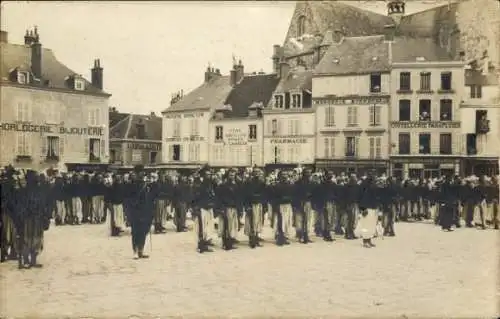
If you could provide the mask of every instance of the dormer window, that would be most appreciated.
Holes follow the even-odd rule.
[[[284,96],[282,95],[275,95],[274,100],[274,108],[280,108],[280,109],[284,107]]]
[[[20,72],[20,70],[17,74],[17,82],[21,84],[25,84],[29,83],[29,73],[27,72]]]
[[[85,84],[83,80],[78,78],[74,80],[74,89],[79,91],[83,91],[85,88]]]
[[[302,99],[302,95],[300,94],[292,94],[292,103],[291,107],[294,108],[301,108],[302,104],[301,105]]]
[[[373,93],[377,93],[381,92],[381,74],[371,74],[370,77],[370,92]]]

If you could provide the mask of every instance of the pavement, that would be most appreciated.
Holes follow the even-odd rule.
[[[195,249],[195,236],[193,232],[175,233],[171,224],[166,234],[152,235],[152,243],[147,239],[146,250],[152,258],[141,260],[133,260],[130,235],[128,231],[118,238],[109,238],[107,225],[52,226],[45,236],[45,249],[39,259],[45,266],[40,269],[18,270],[15,262],[0,264],[0,318],[113,318],[218,317],[283,317],[300,316],[309,318],[356,317],[362,318],[389,317],[436,317],[495,318],[499,316],[499,231],[491,230],[461,229],[448,233],[430,223],[396,223],[396,237],[378,238],[374,241],[377,247],[370,249],[362,248],[360,240],[349,241],[339,238],[333,244],[317,239],[309,246],[293,242],[290,246],[278,247],[266,241],[264,247],[253,250],[247,247],[242,234],[240,248],[227,252],[220,249],[219,241],[213,253],[198,254]],[[272,232],[267,228],[264,234],[265,239],[272,239]]]

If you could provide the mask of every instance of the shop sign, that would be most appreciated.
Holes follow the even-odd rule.
[[[100,127],[85,127],[81,128],[75,127],[61,127],[45,125],[26,124],[16,123],[0,123],[0,129],[6,131],[28,132],[33,133],[47,133],[52,134],[75,135],[81,135],[100,136],[104,136],[104,128]]]
[[[307,142],[307,138],[274,138],[276,139],[271,139],[270,143],[273,144],[306,144]]]
[[[137,150],[145,150],[160,151],[161,149],[161,144],[151,143],[127,143],[127,147],[130,149]]]
[[[348,98],[345,97],[341,98],[318,98],[314,99],[314,104],[337,105],[344,105],[348,104],[359,105],[384,104],[386,104],[390,101],[388,97],[356,97]]]
[[[204,113],[202,112],[197,112],[193,113],[175,114],[167,114],[163,116],[167,119],[172,119],[191,118],[199,118],[204,116]]]
[[[460,128],[460,122],[438,121],[397,121],[391,123],[392,128],[401,128],[410,129],[414,128],[423,129],[453,129]]]
[[[247,133],[243,131],[239,128],[234,128],[227,130],[224,135],[225,135],[225,143],[229,145],[247,145]]]
[[[168,142],[187,142],[191,141],[193,142],[204,141],[205,139],[204,137],[200,136],[192,136],[188,137],[174,137],[166,138],[165,141]]]

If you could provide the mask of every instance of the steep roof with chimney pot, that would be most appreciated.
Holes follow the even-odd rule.
[[[274,93],[283,93],[288,92],[294,90],[307,90],[312,91],[312,80],[313,70],[291,70],[285,77],[281,79]]]
[[[187,110],[185,111],[207,108],[213,109],[224,104],[224,103],[232,89],[229,76],[217,76],[204,83],[187,94],[181,99],[162,112],[180,111]]]
[[[75,91],[68,87],[67,80],[67,76],[73,76],[77,73],[72,70],[58,60],[51,49],[46,48],[42,48],[42,83],[38,86],[45,88],[49,88],[67,90],[71,90],[78,93],[83,91]],[[17,68],[24,70],[31,70],[31,49],[29,46],[9,43],[0,43],[0,54],[1,58],[0,67],[0,83],[11,83],[9,80],[11,72]],[[93,84],[85,79],[85,89],[83,92],[100,95],[109,95],[109,94],[92,85]],[[44,81],[48,81],[47,85]]]
[[[389,49],[387,44],[384,40],[384,36],[367,36],[363,37],[356,37],[346,38],[339,44],[335,44],[330,47],[321,60],[315,68],[313,74],[316,75],[338,75],[361,74],[376,72],[389,72],[390,68],[389,55]]]
[[[247,117],[249,114],[248,109],[256,103],[262,103],[263,107],[271,100],[274,90],[278,84],[279,80],[276,74],[258,74],[254,75],[245,75],[242,81],[233,88],[224,102],[224,105],[231,105],[232,111],[226,113],[225,118],[236,118]]]
[[[143,139],[148,140],[154,140],[161,141],[162,137],[162,118],[158,116],[145,115],[137,114],[129,114],[121,120],[110,128],[110,138],[115,139],[133,139],[142,140],[138,138],[138,132],[137,125],[144,124],[145,131],[145,135]]]
[[[392,45],[392,62],[397,63],[416,62],[417,58],[424,58],[425,61],[441,62],[454,61],[450,54],[443,48],[438,45],[433,39],[429,38],[396,37]]]

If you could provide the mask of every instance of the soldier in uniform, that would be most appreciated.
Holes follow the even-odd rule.
[[[1,252],[0,261],[3,262],[9,259],[13,260],[17,259],[17,248],[16,235],[17,237],[16,225],[18,225],[19,215],[16,210],[17,206],[17,202],[16,200],[18,195],[19,181],[16,177],[19,173],[11,166],[7,166],[3,174],[1,184],[1,227],[1,235],[0,248]]]
[[[92,187],[89,174],[85,172],[82,176],[82,179],[80,185],[80,191],[79,196],[81,201],[82,213],[82,223],[95,223],[97,222],[92,214],[92,198],[95,193],[95,189]]]
[[[71,181],[69,191],[69,195],[71,199],[71,211],[70,209],[71,214],[69,218],[72,225],[79,225],[80,221],[78,216],[82,211],[82,203],[80,197],[83,191],[81,182],[79,174],[73,174],[71,177]]]
[[[446,177],[440,186],[440,201],[440,212],[439,221],[441,226],[443,230],[453,231],[452,227],[454,220],[454,208],[455,210],[458,195],[455,188],[453,187],[453,183],[450,177]]]
[[[122,177],[119,175],[115,175],[111,181],[106,182],[105,188],[107,187],[106,193],[108,193],[108,197],[110,205],[111,205],[110,210],[111,214],[110,215],[111,236],[119,236],[122,231],[123,233],[124,223],[124,211],[123,206],[124,196],[126,193],[125,185],[123,183]]]
[[[354,230],[356,221],[355,219],[359,208],[360,192],[361,190],[356,177],[353,173],[349,179],[348,183],[344,186],[346,191],[346,198],[347,204],[346,217],[345,238],[350,240],[358,238],[354,235]]]
[[[166,219],[167,211],[167,205],[168,187],[166,179],[166,176],[162,175],[161,177],[156,174],[152,174],[152,181],[151,186],[153,190],[157,193],[157,196],[154,205],[154,230],[155,234],[165,233],[166,229],[164,226],[164,220]]]
[[[377,207],[378,208],[380,200],[380,194],[385,191],[382,187],[382,185],[377,185],[374,180],[373,176],[370,175],[361,182],[360,189],[359,207],[360,213],[360,220],[358,226],[360,230],[363,241],[363,246],[367,248],[376,247],[371,241],[375,234],[378,217]]]
[[[137,258],[148,258],[149,256],[143,253],[147,234],[150,232],[153,220],[153,204],[155,200],[155,194],[150,184],[150,181],[141,171],[131,183],[131,192],[130,196],[132,200],[130,210],[130,222],[132,233],[132,243],[134,254],[137,254]]]
[[[244,185],[244,193],[246,209],[245,219],[244,232],[249,238],[249,245],[252,249],[260,245],[259,234],[262,232],[264,216],[263,210],[265,199],[266,186],[264,181],[263,172],[255,167],[252,172],[252,178]]]
[[[295,185],[295,198],[298,202],[298,213],[296,216],[296,226],[297,232],[299,236],[299,241],[304,244],[310,243],[310,232],[313,228],[314,224],[314,215],[312,205],[315,189],[311,181],[311,177],[312,173],[310,169],[304,169],[302,177]]]
[[[395,220],[394,207],[394,202],[396,201],[397,197],[395,186],[393,181],[390,177],[389,179],[382,178],[381,181],[383,187],[379,197],[381,204],[382,212],[384,217],[383,221],[384,229],[384,236],[395,236],[394,225]]]
[[[55,224],[56,226],[64,224],[67,219],[66,216],[65,200],[64,183],[62,176],[56,176],[54,186],[54,195],[56,206],[55,204],[56,210],[55,208],[56,213],[55,220]]]
[[[218,207],[222,210],[221,211],[218,216],[218,231],[222,241],[222,246],[224,250],[231,250],[237,241],[238,228],[239,228],[238,210],[242,205],[241,195],[242,191],[236,180],[236,172],[233,168],[228,171],[224,181],[215,189],[216,199],[219,203]]]
[[[332,171],[327,171],[323,179],[321,184],[318,188],[317,196],[320,196],[321,202],[322,219],[321,220],[321,235],[325,241],[332,241],[334,240],[331,235],[335,221],[336,209],[335,205],[336,201],[335,194],[336,185]]]
[[[274,200],[278,208],[275,214],[274,227],[276,242],[277,246],[289,245],[289,238],[292,228],[293,211],[292,206],[294,200],[294,196],[296,195],[295,187],[290,178],[289,173],[285,171],[281,171],[278,177],[279,181],[275,186],[275,191],[273,192]]]
[[[95,223],[104,223],[106,220],[106,212],[104,206],[104,191],[105,193],[104,179],[101,173],[97,173],[92,177],[91,182],[92,197],[91,202],[92,211]]]
[[[186,176],[181,176],[179,180],[175,176],[172,180],[170,188],[171,189],[170,193],[172,206],[174,210],[174,223],[176,227],[176,232],[182,232],[187,231],[186,222],[187,211],[191,207],[195,189],[194,186],[194,181],[191,177],[189,180]]]
[[[194,214],[194,227],[197,238],[197,250],[201,253],[211,250],[208,247],[212,245],[209,235],[210,227],[209,225],[212,221],[213,212],[216,202],[214,181],[212,180],[210,172],[202,170],[205,174],[204,178],[200,177],[196,178],[193,198]]]
[[[488,186],[487,193],[487,199],[489,202],[491,206],[492,214],[492,224],[494,228],[498,230],[500,221],[499,220],[499,198],[500,194],[498,178],[497,176],[493,176],[491,182],[492,183]]]

